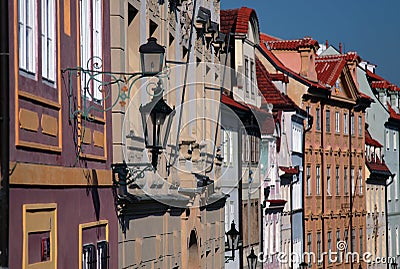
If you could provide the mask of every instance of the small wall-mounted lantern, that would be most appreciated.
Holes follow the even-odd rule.
[[[170,131],[174,114],[174,110],[168,106],[168,104],[164,101],[162,93],[161,83],[159,82],[157,87],[154,92],[154,95],[150,103],[140,106],[139,110],[141,114],[146,148],[150,149],[152,154],[152,165],[155,170],[157,169],[158,157],[159,153],[165,148]],[[166,120],[166,126],[164,126]]]
[[[249,269],[256,269],[257,263],[257,257],[254,252],[254,249],[252,248],[251,247],[251,251],[249,255],[247,256],[248,266]]]
[[[139,50],[140,54],[141,61],[142,75],[145,76],[153,76],[161,72],[163,68],[164,60],[165,48],[157,43],[157,39],[153,37],[149,37],[147,43],[140,46]]]

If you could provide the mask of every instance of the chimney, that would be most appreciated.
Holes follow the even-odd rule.
[[[343,52],[342,44],[340,41],[339,46],[339,51],[341,55]]]
[[[325,44],[326,46],[326,50],[329,46],[329,43],[327,39]]]

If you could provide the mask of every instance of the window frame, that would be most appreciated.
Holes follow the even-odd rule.
[[[320,165],[317,165],[316,168],[316,195],[321,195],[321,182]]]
[[[340,133],[340,113],[341,112],[337,111],[335,113],[335,131],[336,133]]]
[[[332,196],[331,189],[331,167],[329,166],[327,166],[327,196]]]
[[[340,166],[336,166],[335,170],[336,176],[335,174],[336,178],[335,186],[336,191],[336,195],[339,196],[340,194]]]
[[[18,23],[18,55],[19,61],[18,66],[20,70],[29,74],[35,75],[37,72],[37,68],[36,61],[38,44],[37,43],[37,0],[18,0],[18,15],[17,19]]]
[[[47,81],[54,83],[56,78],[56,57],[55,53],[56,45],[56,25],[55,21],[56,15],[55,4],[55,0],[41,0],[41,33],[40,35],[42,51],[41,56],[41,62],[42,78]]]
[[[329,109],[325,111],[326,125],[326,132],[329,133],[331,132],[331,124],[330,119],[331,121],[330,115],[330,111]]]
[[[103,13],[103,0],[85,0],[87,1],[79,0],[79,29],[80,33],[79,38],[80,54],[79,58],[80,66],[85,69],[95,69],[100,72],[103,70],[101,66],[95,66],[95,62],[99,60],[98,58],[103,59],[103,26],[104,22]],[[85,98],[89,101],[94,101],[94,103],[101,105],[103,100],[103,93],[101,92],[102,80],[102,75],[99,75],[95,80],[91,79],[91,80],[84,76],[81,77],[81,98]]]
[[[348,115],[349,114],[345,113],[343,115],[344,120],[343,118],[343,122],[344,128],[343,127],[344,132],[344,135],[348,135]]]
[[[321,130],[320,117],[321,119],[321,112],[320,108],[316,108],[316,130],[319,131]]]

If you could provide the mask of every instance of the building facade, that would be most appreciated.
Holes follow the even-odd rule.
[[[264,241],[266,258],[264,261],[264,268],[275,268],[278,266],[281,268],[298,267],[300,260],[295,260],[291,261],[287,258],[287,262],[277,263],[276,253],[282,251],[286,257],[290,257],[290,252],[302,253],[303,231],[302,197],[303,145],[304,120],[306,116],[306,112],[300,109],[286,94],[287,84],[289,80],[287,76],[282,74],[275,76],[268,72],[257,56],[256,60],[257,78],[259,87],[266,101],[272,105],[272,111],[274,116],[276,129],[275,132],[276,139],[268,142],[273,143],[275,151],[271,159],[276,160],[272,163],[263,163],[268,171],[264,176],[265,188],[269,190],[269,197],[265,197],[265,214]]]
[[[237,210],[227,214],[237,214],[238,228],[243,245],[239,248],[239,264],[228,262],[227,268],[247,267],[247,258],[252,248],[256,254],[260,252],[263,238],[262,233],[261,207],[263,192],[260,179],[260,158],[263,154],[260,150],[260,138],[263,132],[262,125],[273,126],[272,117],[268,111],[260,112],[261,98],[257,84],[255,62],[255,48],[259,41],[259,25],[255,10],[245,7],[241,8],[221,11],[221,31],[225,34],[228,47],[225,61],[228,68],[225,79],[228,83],[224,86],[225,90],[222,101],[226,108],[222,116],[222,126],[225,134],[233,134],[233,141],[238,141],[228,150],[238,157],[233,157],[234,162],[231,169],[229,167],[223,168],[223,188],[231,188],[233,182],[236,187],[230,192],[231,197],[227,200],[226,208],[234,205]],[[227,148],[223,146],[224,158],[224,163],[232,159],[226,152]],[[231,222],[235,217],[227,215],[226,219]],[[234,170],[237,176],[232,178],[230,173]],[[236,124],[234,128],[231,124]]]
[[[398,96],[399,92],[399,88],[395,85],[389,82],[375,73],[376,66],[367,62],[362,62],[357,69],[359,83],[363,92],[371,97],[375,101],[371,105],[366,114],[366,121],[369,126],[369,131],[374,139],[382,145],[383,160],[393,176],[386,181],[387,197],[386,201],[387,211],[387,226],[385,230],[378,234],[371,235],[370,239],[371,245],[374,242],[371,236],[385,238],[385,244],[382,244],[382,254],[386,254],[388,258],[396,257],[399,248],[398,245],[399,240],[398,230],[399,228],[397,224],[399,220],[397,212],[398,206],[397,207],[398,199],[396,199],[399,188],[398,176],[399,170],[399,155],[398,151],[399,135],[399,100]]]
[[[377,140],[373,139],[366,129],[365,139],[366,169],[366,189],[367,231],[367,252],[371,253],[371,263],[368,264],[368,268],[387,268],[387,264],[377,262],[380,257],[387,257],[387,214],[386,210],[387,194],[387,188],[388,180],[392,175],[382,158],[382,145]],[[394,261],[389,260],[389,264]]]
[[[105,51],[110,48],[109,27],[110,6],[108,1],[91,1],[86,3],[71,1],[17,1],[9,1],[10,91],[10,127],[8,131],[10,140],[10,189],[9,268],[93,268],[97,263],[97,268],[116,268],[118,260],[117,245],[116,246],[118,224],[113,203],[112,174],[110,167],[112,162],[112,151],[111,112],[104,112],[104,108],[109,105],[108,101],[104,101],[94,87],[88,84],[86,78],[76,76],[77,68],[92,69],[91,63],[87,63],[88,57],[97,56],[103,58],[103,69],[110,69],[110,56]],[[103,29],[102,35],[96,34],[99,28]],[[96,111],[89,109],[95,107]]]
[[[225,197],[221,192],[219,181],[221,164],[216,157],[220,139],[218,120],[220,94],[219,92],[220,82],[219,55],[214,42],[219,30],[219,1],[150,1],[111,1],[111,10],[110,19],[112,31],[111,64],[114,72],[138,73],[141,69],[139,48],[151,36],[165,48],[166,69],[154,78],[142,78],[131,84],[130,101],[116,105],[112,111],[115,136],[113,142],[114,166],[123,168],[124,173],[116,173],[120,187],[117,202],[119,206],[118,214],[121,224],[118,234],[119,268],[223,268],[225,247],[224,220]],[[148,103],[157,87],[161,87],[163,98],[175,113],[165,150],[156,159],[158,163],[156,171],[149,167],[149,156],[155,153],[145,149],[144,139],[139,108]],[[134,176],[129,186],[120,183],[126,175],[127,168]],[[114,93],[115,99],[118,94],[118,87]]]

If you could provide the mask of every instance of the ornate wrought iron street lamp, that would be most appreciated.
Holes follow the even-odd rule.
[[[231,229],[227,232],[226,233],[227,237],[228,249],[232,251],[232,257],[229,257],[228,260],[234,260],[234,256],[235,250],[237,250],[238,249],[240,233],[236,230],[234,221],[232,221],[231,225]]]
[[[165,149],[168,137],[171,127],[174,114],[174,110],[167,105],[163,98],[163,90],[161,86],[160,80],[154,92],[151,102],[140,106],[139,110],[141,114],[144,133],[145,144],[146,148],[150,149],[152,154],[152,165],[155,170],[157,169],[158,157],[159,153],[161,153],[162,149]]]
[[[165,48],[157,43],[157,39],[153,37],[149,37],[147,43],[140,46],[139,50],[140,54],[142,72],[143,76],[153,76],[159,73],[163,70]]]
[[[257,256],[256,256],[253,248],[252,246],[250,254],[247,256],[248,266],[249,269],[256,269],[257,263]]]

